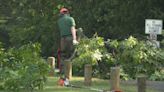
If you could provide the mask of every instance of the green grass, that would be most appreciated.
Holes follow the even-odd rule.
[[[93,89],[108,90],[110,89],[110,84],[108,80],[95,79],[94,77],[93,82],[91,87],[88,87],[84,86],[84,82],[83,84],[84,79],[81,77],[73,77],[71,81],[71,85],[72,84],[83,88],[78,88],[66,87],[62,87],[57,85],[57,82],[58,78],[54,77],[55,78],[50,77],[49,79],[48,77],[48,81],[46,85],[44,90],[40,91],[42,90],[36,91],[39,92],[98,92],[96,91],[90,90]],[[121,88],[123,92],[137,92],[137,87],[134,85],[127,85],[123,84],[125,85],[121,85]],[[159,92],[148,88],[147,91],[148,92]]]
[[[66,87],[58,86],[57,84],[58,78],[56,77],[49,77],[47,82],[44,88],[44,90],[37,90],[33,92],[99,92],[97,91],[90,90],[93,89],[108,90],[110,89],[110,85],[109,80],[96,79],[96,78],[93,79],[92,86],[88,87],[84,86],[84,82],[83,84],[84,79],[81,77],[73,77],[71,80],[71,84],[81,87],[81,88]],[[120,84],[121,86],[122,91],[125,92],[137,92],[137,87],[134,85],[130,85]],[[159,92],[157,91],[153,90],[149,88],[147,88],[147,92]],[[0,92],[4,92],[2,91],[0,91]],[[21,91],[24,92],[26,91]]]

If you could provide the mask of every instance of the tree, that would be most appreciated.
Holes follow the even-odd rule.
[[[7,34],[9,34],[9,40],[12,46],[18,47],[24,44],[31,42],[40,42],[42,45],[42,53],[47,56],[52,54],[53,51],[56,51],[59,46],[59,32],[56,23],[58,16],[58,10],[64,6],[70,9],[72,15],[75,19],[78,27],[83,27],[84,31],[87,36],[92,37],[95,32],[100,36],[104,36],[106,40],[107,38],[116,39],[123,39],[129,37],[129,35],[133,35],[140,38],[144,35],[145,19],[151,18],[164,19],[164,5],[163,7],[164,1],[162,0],[124,0],[83,0],[46,0],[48,1],[42,0],[1,0],[0,3],[1,8],[0,9],[0,20],[4,19],[8,21],[0,28],[1,31],[6,31]],[[163,40],[163,37],[159,38]]]
[[[140,37],[144,35],[145,19],[153,18],[160,19],[164,19],[163,6],[162,4],[164,4],[163,0],[136,0],[110,0],[84,0],[80,1],[76,0],[70,0],[71,3],[68,5],[73,7],[71,7],[73,13],[72,13],[75,17],[79,26],[84,28],[85,32],[88,36],[92,36],[96,31],[100,36],[102,36],[106,38],[114,38],[121,39],[126,38],[130,35],[140,36],[138,37]]]
[[[22,45],[33,42],[38,42],[42,44],[42,51],[43,55],[52,55],[53,50],[57,49],[58,45],[58,38],[59,32],[57,32],[57,28],[55,22],[57,16],[54,16],[53,13],[54,1],[52,0],[45,1],[43,0],[34,0],[36,1],[30,0],[11,0],[7,1],[5,0],[1,0],[0,5],[1,3],[1,13],[0,17],[6,18],[7,19],[7,23],[5,25],[2,29],[2,30],[6,30],[4,29],[7,28],[6,31],[8,32],[10,39],[11,45],[15,47],[19,47]]]

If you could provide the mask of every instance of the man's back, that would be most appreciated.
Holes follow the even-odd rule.
[[[58,24],[60,31],[61,37],[66,36],[72,35],[71,34],[71,27],[74,26],[75,26],[75,22],[73,18],[68,15],[64,15],[58,20]]]

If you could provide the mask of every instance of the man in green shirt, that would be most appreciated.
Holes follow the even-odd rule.
[[[76,31],[75,26],[76,26],[74,18],[70,16],[68,9],[64,8],[63,7],[60,11],[60,18],[58,20],[58,24],[60,32],[61,41],[60,42],[61,56],[61,60],[66,59],[67,59],[72,55],[73,49],[73,45],[79,44],[78,43],[76,36]]]

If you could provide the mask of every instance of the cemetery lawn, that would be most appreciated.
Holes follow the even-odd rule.
[[[83,77],[73,77],[71,81],[71,84],[82,88],[66,87],[62,87],[57,85],[57,82],[58,78],[56,77],[49,77],[45,87],[44,90],[39,90],[36,92],[101,92],[99,91],[94,91],[99,89],[100,90],[104,89],[102,90],[109,90],[110,88],[109,80],[96,79],[95,77],[93,80],[93,82],[91,87],[88,87],[84,86],[83,79],[84,81]],[[129,85],[121,84],[121,88],[123,91],[124,92],[137,92],[137,86],[133,85]],[[147,92],[160,92],[149,88],[147,88]]]
[[[92,84],[92,86],[88,87],[84,86],[83,80],[84,81],[83,77],[73,77],[71,81],[71,84],[82,88],[66,87],[59,86],[58,87],[57,82],[59,78],[57,77],[48,77],[47,84],[46,82],[45,86],[43,90],[36,90],[32,92],[102,92],[100,91],[94,91],[97,90],[109,90],[110,88],[109,84],[110,86],[109,80],[105,80],[94,78]],[[135,85],[127,84],[123,83],[123,84],[121,83],[120,85],[123,92],[137,92],[137,86]],[[147,91],[145,92],[161,92],[153,89],[153,88],[147,87]],[[22,91],[20,92],[29,92],[24,90]],[[0,91],[0,92],[4,92],[5,91]]]

